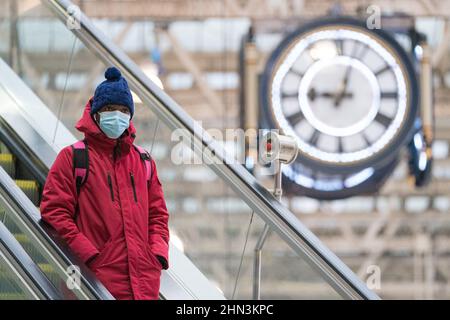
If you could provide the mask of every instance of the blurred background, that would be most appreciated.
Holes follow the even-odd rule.
[[[422,0],[365,1],[361,0],[117,0],[79,0],[74,2],[108,38],[122,48],[147,76],[207,129],[272,128],[269,113],[273,97],[263,98],[270,90],[277,65],[284,61],[282,41],[294,43],[303,36],[295,32],[306,25],[306,32],[315,32],[312,23],[323,21],[324,17],[350,16],[365,22],[372,13],[380,14],[381,27],[405,52],[417,84],[406,89],[421,92],[414,108],[420,125],[388,152],[394,156],[390,162],[372,166],[381,176],[345,193],[333,186],[333,181],[341,179],[328,172],[323,179],[326,188],[318,189],[299,184],[286,177],[282,202],[365,282],[375,272],[380,272],[381,282],[372,289],[384,299],[450,299],[450,72],[450,1]],[[148,149],[156,160],[171,218],[172,240],[228,298],[251,298],[254,248],[264,224],[236,194],[204,165],[175,165],[170,159],[175,142],[170,140],[171,132],[136,95],[137,112],[134,121],[138,131],[138,143]],[[38,1],[5,0],[0,3],[0,56],[77,137],[81,137],[73,127],[98,83],[102,81],[105,65],[94,55]],[[270,234],[263,250],[261,297],[265,299],[338,298],[332,289],[275,234]],[[246,166],[267,188],[272,188],[273,177],[261,174],[265,168],[256,164],[255,150],[237,147],[234,140],[220,142],[236,157],[245,152]],[[306,165],[300,155],[299,171],[317,170],[308,177],[320,180],[322,167],[312,160]],[[414,151],[427,153],[426,169],[419,173],[411,163]],[[425,99],[423,73],[432,72],[428,83],[432,96]],[[410,149],[416,134],[422,137],[422,148]],[[434,116],[424,118],[426,111]]]

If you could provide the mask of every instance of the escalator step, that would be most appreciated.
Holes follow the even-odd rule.
[[[38,205],[39,201],[39,184],[34,180],[15,180],[16,183],[22,190],[33,203],[36,207]]]
[[[15,160],[14,155],[13,155],[9,153],[0,153],[0,166],[7,172],[9,176],[14,177],[15,177]]]
[[[25,234],[21,233],[17,233],[13,234],[16,240],[21,244],[22,244],[22,247],[25,243],[29,243],[29,239],[28,238]]]
[[[8,154],[12,153],[10,151],[4,143],[0,141],[0,154]]]
[[[1,292],[1,288],[0,291],[0,300],[23,300],[27,299],[27,297],[24,293],[18,292]]]
[[[67,279],[61,279],[60,275],[58,275],[54,268],[53,268],[51,264],[45,263],[38,263],[38,265],[39,267],[49,280],[54,284],[58,284],[65,283],[65,280]]]
[[[50,278],[52,277],[56,277],[56,279],[59,279],[54,269],[50,264],[46,263],[37,263],[38,267],[42,270],[42,272],[46,274],[46,276]],[[7,282],[7,280],[10,280],[12,276],[10,274],[3,272],[2,273],[0,268],[0,285],[3,283]]]
[[[50,280],[55,280],[59,282],[60,278],[57,274],[54,269],[50,264],[46,263],[37,263],[37,265],[42,271]],[[11,284],[13,279],[11,274],[4,272],[0,269],[0,287],[5,284]],[[1,290],[0,290],[1,293],[3,291]]]
[[[23,299],[27,298],[20,288],[16,283],[15,276],[9,273],[5,272],[0,268],[0,300]],[[39,268],[41,269],[46,276],[52,283],[59,284],[63,282],[61,278],[55,273],[53,268],[49,264],[43,263],[38,263]]]
[[[26,299],[26,295],[22,291],[22,290],[17,283],[17,278],[9,272],[5,270],[3,265],[0,265],[0,300]]]
[[[46,263],[38,263],[39,268],[45,273],[47,274],[51,274],[55,273],[54,269],[53,268],[50,264]]]
[[[38,266],[45,274],[50,275],[56,275],[56,273],[54,269],[50,264],[46,263],[37,263]],[[1,283],[11,278],[11,275],[7,274],[9,273],[0,272],[0,283]]]
[[[47,262],[47,260],[36,247],[25,234],[21,233],[15,233],[13,234],[16,240],[20,243],[23,248],[30,256],[35,263],[43,263]]]
[[[20,230],[16,224],[6,212],[2,209],[0,212],[0,220],[10,232],[14,234],[16,233],[20,233],[23,231],[21,230]]]

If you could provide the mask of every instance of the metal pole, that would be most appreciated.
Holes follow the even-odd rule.
[[[421,104],[420,102],[421,110],[420,109],[423,126],[424,137],[427,144],[427,155],[430,159],[432,155],[431,147],[434,137],[434,120],[433,97],[433,89],[432,80],[433,76],[432,72],[431,55],[431,50],[427,42],[425,40],[420,43],[422,50],[422,56],[420,57],[421,71],[420,83],[421,95]]]
[[[270,228],[268,224],[265,224],[263,231],[262,231],[254,250],[255,251],[254,264],[253,290],[253,300],[260,300],[261,276],[261,261],[262,263],[261,255],[262,249],[267,238],[269,234]],[[277,200],[281,200],[282,190],[281,182],[282,177],[281,170],[281,163],[279,159],[275,161],[276,168],[275,181],[273,193]]]
[[[261,251],[265,241],[269,232],[269,227],[266,223],[255,247],[254,268],[253,291],[253,299],[256,300],[260,300],[260,294],[261,272]]]

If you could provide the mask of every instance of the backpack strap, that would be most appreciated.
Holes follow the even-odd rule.
[[[147,182],[150,182],[151,178],[151,157],[149,153],[143,148],[139,146],[135,145],[134,146],[135,148],[139,153],[142,161],[144,162],[146,170],[146,178]]]
[[[73,151],[73,166],[75,181],[76,183],[77,195],[79,195],[82,186],[86,181],[88,176],[89,170],[89,161],[87,144],[86,140],[80,140],[75,143],[71,146]]]

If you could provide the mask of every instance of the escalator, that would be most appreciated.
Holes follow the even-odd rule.
[[[41,191],[51,164],[62,147],[73,143],[77,140],[52,113],[9,66],[0,59],[0,132],[0,205],[0,219],[30,257],[30,258],[53,284],[64,299],[112,299],[111,295],[79,259],[71,254],[69,249],[53,230],[40,219],[39,206]],[[190,275],[186,278],[180,277],[172,269],[162,275],[160,298],[165,299],[224,299],[223,295],[208,280],[187,258],[171,245],[170,258],[176,266],[174,267]],[[70,274],[70,266],[78,266],[81,270],[82,290],[67,290],[67,280]],[[39,123],[47,123],[54,124],[58,122],[59,133],[55,140],[51,140],[49,132],[45,132],[52,126],[40,126]]]
[[[58,112],[54,113],[42,100],[45,96],[27,82],[6,63],[0,60],[0,172],[0,228],[3,248],[9,245],[2,240],[13,237],[34,269],[38,273],[26,273],[33,288],[47,288],[44,293],[34,294],[38,298],[59,299],[112,299],[111,295],[95,277],[68,249],[51,228],[41,221],[38,208],[42,188],[47,173],[57,154],[64,146],[74,143],[77,139],[61,120]],[[212,138],[179,106],[152,82],[144,74],[115,44],[101,33],[81,12],[77,17],[79,26],[69,29],[84,46],[85,50],[90,52],[99,60],[100,70],[109,65],[116,65],[128,80],[130,87],[142,102],[169,131],[178,130],[187,141],[191,141],[194,152],[207,160],[205,166],[245,204],[251,212],[257,214],[270,228],[279,237],[339,296],[348,299],[378,299],[377,295],[366,287],[346,265],[322,244],[302,223],[248,172],[240,164],[236,164]],[[161,299],[225,299],[224,295],[182,251],[171,243],[170,248],[171,268],[162,274],[160,295]],[[73,16],[73,6],[68,0],[44,0],[46,15],[53,14],[65,25]],[[21,295],[20,288],[11,284],[20,283],[0,267],[0,298],[30,298],[30,295]],[[67,290],[68,268],[74,265],[80,267],[80,289],[76,290]],[[74,42],[70,56],[69,73],[76,41]],[[4,260],[11,261],[11,255]]]

